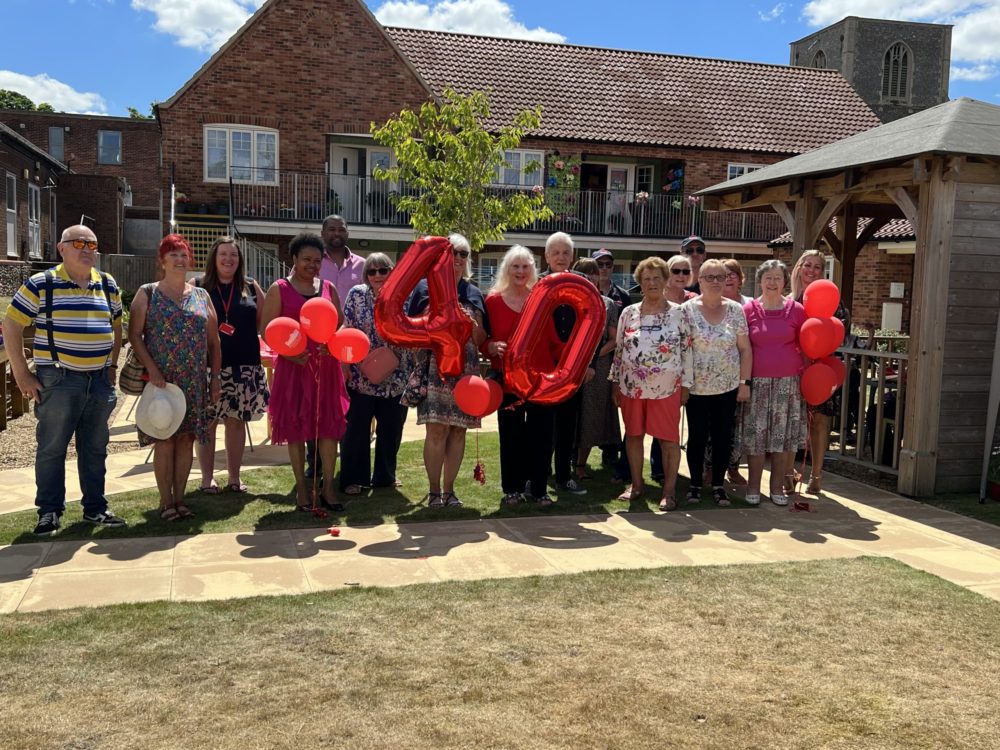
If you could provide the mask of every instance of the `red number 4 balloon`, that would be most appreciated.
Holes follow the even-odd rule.
[[[472,321],[459,305],[452,247],[448,240],[442,237],[425,237],[413,243],[390,274],[377,298],[375,308],[375,323],[380,336],[388,342],[404,347],[430,349],[434,352],[441,375],[458,376],[464,371],[464,348],[472,333]],[[429,304],[426,314],[416,317],[409,317],[405,311],[406,302],[418,282],[426,277],[428,282]]]

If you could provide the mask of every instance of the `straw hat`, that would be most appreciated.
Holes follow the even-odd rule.
[[[168,383],[162,389],[147,382],[137,404],[135,415],[136,425],[142,432],[157,440],[164,440],[173,436],[183,420],[186,412],[186,400],[184,394],[178,386]]]

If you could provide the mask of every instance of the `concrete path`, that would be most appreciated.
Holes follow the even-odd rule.
[[[810,560],[874,555],[891,557],[1000,601],[1000,528],[828,474],[823,497],[813,500],[814,512],[794,512],[768,504],[758,508],[680,510],[666,514],[649,512],[383,525],[372,527],[342,527],[338,538],[326,533],[326,528],[100,541],[52,541],[0,547],[0,614],[151,600],[192,601],[331,590],[351,586],[390,586],[450,580],[557,574],[589,570]],[[109,493],[152,486],[152,469],[141,451],[118,455],[109,464]],[[19,480],[25,487],[12,486],[14,472],[0,472],[0,484],[9,495],[0,508],[5,512],[32,506],[33,476],[30,471]],[[257,447],[247,465],[285,462],[285,448]],[[27,503],[8,499],[11,489],[28,497]],[[422,437],[422,429],[408,424],[409,437]],[[75,476],[68,470],[67,486],[74,487]]]

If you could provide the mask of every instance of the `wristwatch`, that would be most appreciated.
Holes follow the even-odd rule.
[[[742,385],[747,385],[748,387],[752,384],[750,379],[743,379],[745,380],[741,380],[739,384]]]

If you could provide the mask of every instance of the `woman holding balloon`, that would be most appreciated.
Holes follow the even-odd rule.
[[[399,402],[412,366],[413,356],[409,349],[387,345],[381,338],[375,326],[375,302],[393,267],[392,260],[382,252],[373,252],[365,260],[362,273],[365,283],[354,286],[350,291],[344,304],[344,330],[359,329],[367,335],[373,348],[370,358],[349,366],[347,386],[350,400],[346,431],[342,444],[340,488],[345,495],[358,495],[367,487],[392,487],[402,485],[396,476],[397,457],[408,407]],[[374,472],[371,463],[371,428],[373,419],[377,423]]]
[[[500,446],[501,483],[504,494],[500,505],[511,506],[523,502],[526,483],[530,481],[532,488],[546,488],[552,447],[554,413],[551,407],[521,400],[506,386],[504,399],[497,417]],[[530,292],[538,278],[533,253],[525,247],[514,245],[505,255],[500,264],[494,285],[485,301],[491,325],[491,334],[481,349],[490,358],[494,369],[502,372],[504,355],[520,320]],[[551,371],[560,343],[552,323],[549,347],[535,349],[535,363],[540,371]],[[549,506],[554,501],[543,491],[534,497],[541,506]]]
[[[262,318],[267,343],[280,355],[275,362],[269,409],[272,422],[272,444],[287,443],[296,485],[296,504],[298,510],[310,512],[314,509],[304,475],[305,442],[314,438],[324,467],[322,491],[318,501],[325,507],[336,512],[343,511],[343,505],[337,501],[334,490],[334,472],[337,456],[337,443],[344,435],[349,404],[340,363],[333,358],[325,342],[332,338],[342,317],[339,297],[333,284],[318,278],[325,246],[318,234],[302,233],[292,239],[288,247],[294,265],[289,276],[272,284],[264,299]],[[302,335],[295,321],[300,322],[308,337]]]
[[[760,504],[760,488],[766,455],[771,455],[770,493],[772,502],[780,506],[787,505],[788,500],[783,483],[784,477],[792,470],[795,451],[805,443],[805,409],[800,390],[800,377],[804,364],[798,341],[798,334],[806,318],[802,305],[782,295],[791,277],[786,266],[781,260],[771,259],[758,266],[755,279],[762,295],[744,305],[752,352],[751,395],[748,407],[744,410],[741,428],[743,448],[748,457],[749,475],[746,502],[751,505]]]
[[[455,400],[455,388],[461,376],[453,377],[440,374],[435,354],[430,350],[422,350],[417,357],[417,374],[425,367],[427,381],[426,394],[417,405],[417,424],[425,424],[424,462],[429,484],[427,499],[429,508],[461,507],[462,502],[454,492],[454,484],[464,457],[467,428],[479,428],[482,419],[470,415],[461,410]],[[459,306],[472,322],[472,334],[465,346],[463,375],[479,375],[478,350],[486,338],[485,321],[486,312],[482,293],[471,281],[470,244],[461,234],[452,234],[448,238],[452,248]],[[427,311],[430,301],[427,280],[417,285],[407,305],[407,314],[415,318]]]
[[[812,462],[810,479],[806,490],[811,493],[820,493],[823,462],[829,442],[830,426],[830,419],[840,412],[840,392],[838,388],[829,398],[819,404],[809,406],[809,445]],[[804,252],[795,263],[792,272],[791,286],[792,296],[797,302],[804,303],[805,291],[813,282],[824,278],[826,260],[824,255],[820,250],[812,249]],[[836,309],[831,315],[842,323],[846,332],[851,330],[850,314],[840,301],[836,288],[829,281],[829,287],[822,291],[825,297],[836,294]],[[813,315],[807,307],[806,312],[809,317],[823,317]],[[838,348],[843,343],[842,339],[837,344]]]

